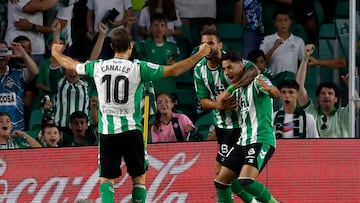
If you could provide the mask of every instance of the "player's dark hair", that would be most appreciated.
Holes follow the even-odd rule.
[[[76,119],[86,119],[86,122],[88,122],[88,117],[84,112],[80,111],[77,111],[73,112],[70,116],[70,123],[71,123]]]
[[[240,62],[242,61],[242,57],[239,51],[235,50],[231,50],[227,51],[228,52],[222,54],[222,56],[221,60],[229,60],[233,62]]]
[[[123,52],[127,51],[130,46],[132,39],[131,34],[126,31],[125,29],[121,28],[116,30],[112,33],[112,34],[110,39],[112,47],[115,53],[116,52]]]
[[[220,41],[221,41],[220,39],[220,35],[218,30],[207,29],[203,30],[200,34],[200,36],[207,35],[211,35],[216,36],[217,40]]]
[[[299,90],[299,88],[300,88],[298,83],[295,80],[291,79],[286,79],[282,80],[278,86],[277,86],[279,90],[283,89],[284,88],[289,88]]]

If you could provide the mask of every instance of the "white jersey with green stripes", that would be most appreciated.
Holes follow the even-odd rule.
[[[237,109],[240,115],[242,121],[241,128],[241,136],[236,144],[243,146],[255,143],[265,143],[270,145],[276,147],[275,135],[274,130],[272,123],[273,111],[273,99],[269,96],[267,91],[261,89],[259,84],[256,82],[257,78],[251,82],[248,86],[236,89],[233,94],[235,94],[238,102],[238,107]],[[270,85],[272,85],[269,79],[262,75],[260,76]]]
[[[208,67],[206,58],[204,58],[198,62],[194,69],[194,81],[197,97],[199,100],[202,99],[207,98],[215,101],[218,95],[220,95],[231,83],[224,74],[224,69],[220,66],[214,69]],[[236,111],[228,110],[223,110],[219,111],[215,109],[212,110],[214,117],[214,122],[217,127],[224,129],[228,129],[239,128],[241,124],[240,120],[238,116],[239,115]],[[244,69],[250,68],[249,67],[255,65],[251,62],[243,59]]]
[[[95,78],[94,79],[98,93],[99,107],[99,117],[98,132],[102,134],[115,134],[137,129],[142,131],[142,114],[141,103],[143,91],[143,82],[146,81],[161,79],[163,74],[163,66],[148,62],[135,60],[134,62],[129,60],[117,58],[106,60],[96,60],[88,62],[83,65],[78,65],[76,69],[79,74],[85,74]]]

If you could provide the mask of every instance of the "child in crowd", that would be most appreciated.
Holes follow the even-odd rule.
[[[61,134],[59,130],[56,125],[52,122],[47,122],[49,123],[45,123],[40,133],[40,138],[41,142],[44,147],[58,147],[61,140]]]
[[[157,108],[157,112],[155,116],[155,120],[153,126],[151,127],[152,143],[159,142],[166,142],[187,141],[187,135],[195,130],[194,124],[192,122],[185,114],[174,113],[174,98],[169,94],[164,93],[160,93],[156,98]]]
[[[266,57],[266,61],[270,68],[274,76],[273,83],[275,85],[279,84],[279,82],[286,78],[295,79],[295,75],[297,71],[300,62],[304,56],[305,45],[303,39],[299,37],[294,35],[289,31],[292,21],[289,8],[284,6],[279,6],[274,13],[274,23],[277,28],[277,32],[273,34],[265,36],[265,37],[260,46],[260,49],[264,52]]]
[[[41,146],[36,140],[26,133],[24,131],[16,130],[12,132],[12,126],[11,119],[9,114],[5,112],[0,112],[0,149],[6,149],[27,148],[32,148],[41,147]]]
[[[262,74],[272,81],[273,77],[272,73],[269,67],[267,66],[266,61],[266,57],[263,51],[259,49],[255,49],[255,50],[250,51],[248,55],[247,56],[247,60],[248,60],[254,63],[258,67]]]

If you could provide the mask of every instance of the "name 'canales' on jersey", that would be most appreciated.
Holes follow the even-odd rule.
[[[114,58],[109,60],[97,60],[88,62],[83,65],[78,65],[76,69],[79,74],[85,74],[93,77],[97,88],[99,101],[99,122],[98,131],[102,134],[116,134],[136,129],[142,131],[142,126],[141,122],[142,118],[142,114],[141,103],[143,91],[143,81],[158,80],[162,78],[164,67],[159,65],[148,62],[136,60],[133,62],[129,60],[118,58]]]

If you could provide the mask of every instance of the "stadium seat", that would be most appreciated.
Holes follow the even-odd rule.
[[[213,116],[212,111],[201,116],[197,119],[195,123],[195,127],[197,128],[199,132],[201,137],[200,139],[205,141],[208,136],[210,127],[214,124]]]
[[[182,27],[182,33],[180,36],[176,36],[176,39],[177,45],[180,50],[180,58],[183,59],[188,57],[189,56],[190,56],[192,49],[192,38],[191,34],[190,27],[189,25],[183,24]]]
[[[195,120],[194,119],[196,115],[196,102],[197,100],[195,91],[193,85],[191,88],[187,88],[177,89],[176,92],[176,98],[177,102],[176,109],[177,112],[186,114],[191,120]]]
[[[229,50],[234,49],[240,51],[242,51],[242,46],[243,28],[241,24],[233,23],[220,23],[219,26],[219,31],[220,37],[223,43],[225,43],[228,47]]]
[[[38,109],[37,110],[33,110],[30,115],[29,126],[29,130],[33,131],[36,130],[41,130],[41,126],[43,115],[43,114],[42,110]]]

